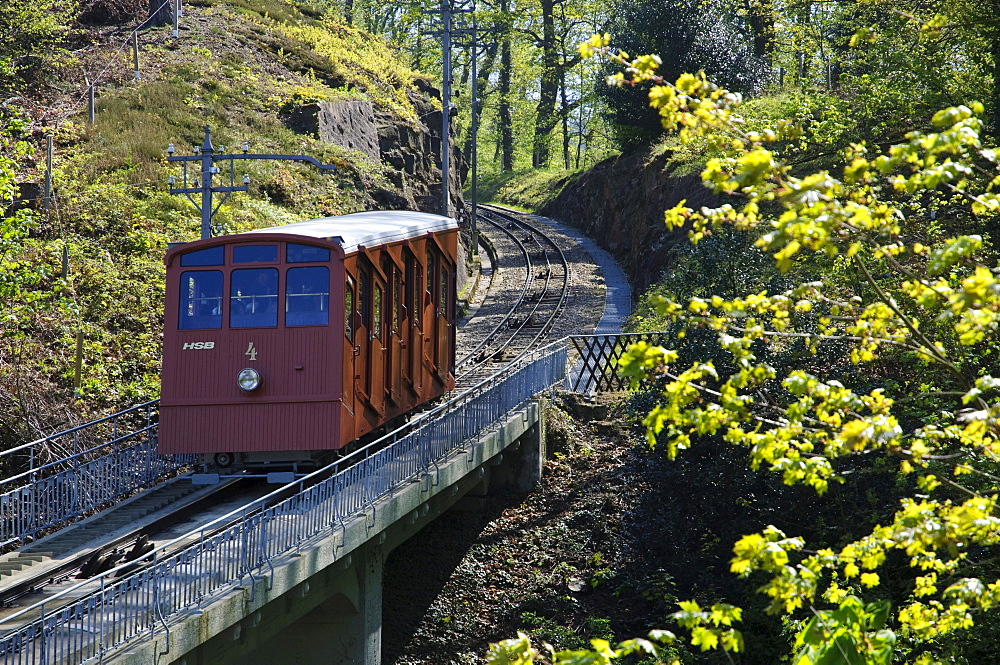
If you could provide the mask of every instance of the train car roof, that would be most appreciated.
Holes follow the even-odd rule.
[[[410,211],[370,211],[315,219],[251,231],[244,234],[289,234],[329,240],[341,244],[346,255],[358,250],[358,246],[374,246],[423,236],[431,232],[458,229],[458,224],[454,219],[434,214]]]

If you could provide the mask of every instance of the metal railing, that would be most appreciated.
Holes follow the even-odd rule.
[[[539,393],[565,380],[568,350],[564,340],[522,358],[475,387],[413,420],[406,428],[390,434],[343,459],[154,550],[146,568],[116,579],[119,568],[72,587],[0,621],[0,629],[29,621],[0,638],[0,665],[71,665],[100,657],[133,637],[166,629],[169,649],[168,619],[174,614],[263,571],[278,556],[295,550],[301,543],[321,533],[341,530],[349,519],[375,507],[378,500],[402,484],[430,474],[436,461],[459,450],[469,450],[481,434],[498,425],[512,410]],[[178,545],[192,538],[194,542],[176,552]]]
[[[629,386],[629,379],[620,375],[618,371],[618,362],[630,345],[643,341],[655,345],[669,344],[673,338],[667,333],[660,332],[605,335],[581,335],[568,338],[579,355],[566,377],[565,388],[572,391],[589,394],[597,392],[605,392],[626,390]]]
[[[152,484],[158,479],[190,462],[193,456],[161,456],[156,453],[157,399],[33,442],[0,452],[0,467],[15,474],[0,481],[0,545],[5,545],[34,535],[59,523],[70,520]]]

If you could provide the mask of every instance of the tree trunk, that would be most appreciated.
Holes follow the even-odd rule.
[[[752,36],[753,55],[763,59],[766,63],[770,63],[770,57],[773,49],[775,14],[772,0],[747,0],[746,4],[747,20]]]
[[[174,22],[174,13],[176,10],[176,3],[172,1],[168,3],[163,3],[162,0],[150,0],[146,25],[150,27],[170,24]]]
[[[1000,0],[991,0],[990,5],[993,20],[989,25],[990,48],[993,60],[993,82],[990,102],[987,106],[986,113],[987,117],[986,132],[995,141],[1000,135],[1000,26],[996,22],[1000,17]]]
[[[512,171],[514,163],[512,112],[510,99],[512,72],[512,64],[511,45],[509,35],[504,35],[501,45],[501,64],[499,73],[498,90],[499,95],[498,108],[498,120],[500,132],[501,167],[502,171]]]
[[[564,168],[568,170],[571,166],[570,149],[569,122],[569,109],[566,90],[566,70],[562,69],[560,73],[560,79],[561,83],[560,87],[562,128],[563,158]]]
[[[494,41],[487,45],[484,55],[484,60],[478,72],[477,81],[477,102],[470,111],[481,118],[482,109],[487,96],[487,87],[489,80],[495,61],[499,43]],[[472,136],[470,132],[463,146],[463,152],[467,162],[471,162],[472,146]]]
[[[536,168],[548,166],[550,157],[549,137],[558,119],[555,109],[559,87],[559,61],[556,36],[554,11],[556,0],[540,0],[542,24],[542,33],[540,46],[542,50],[542,69],[540,80],[539,100],[536,109],[535,128],[533,144],[532,165]]]

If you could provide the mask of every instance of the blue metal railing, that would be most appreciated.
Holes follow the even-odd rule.
[[[0,546],[22,540],[59,523],[76,518],[99,507],[152,484],[158,479],[190,462],[194,456],[161,456],[156,453],[156,420],[158,412],[157,399],[68,430],[1,452],[0,465],[15,471],[15,475],[0,480]]]
[[[146,568],[116,579],[118,568],[72,587],[0,621],[0,631],[11,625],[10,631],[0,639],[0,665],[78,663],[99,657],[133,637],[165,628],[168,617],[265,569],[275,557],[296,549],[302,542],[321,533],[343,529],[347,520],[366,510],[398,486],[431,471],[434,461],[475,444],[477,436],[502,422],[506,415],[530,398],[564,380],[567,363],[567,344],[563,340],[526,356],[475,387],[415,419],[411,423],[347,457],[154,550]],[[181,542],[195,541],[176,552]]]

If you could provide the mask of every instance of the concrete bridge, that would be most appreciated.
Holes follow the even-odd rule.
[[[527,491],[540,477],[545,452],[543,392],[565,380],[568,363],[568,346],[563,340],[515,361],[489,380],[422,415],[379,442],[153,551],[145,565],[124,575],[114,570],[73,586],[5,618],[0,625],[0,664],[73,665],[90,661],[128,665],[262,663],[324,663],[376,665],[381,658],[382,568],[389,551],[469,494],[482,495],[501,484]],[[0,501],[16,517],[29,513],[37,517],[39,502],[49,506],[49,491],[81,477],[79,467],[64,478],[37,483],[31,491],[12,491],[10,500]],[[154,439],[155,426],[147,420],[138,432]]]
[[[458,450],[437,463],[433,475],[413,480],[374,502],[370,509],[345,522],[342,529],[322,533],[300,544],[295,550],[270,560],[271,569],[259,578],[211,598],[170,620],[167,631],[158,631],[149,639],[103,658],[108,665],[148,665],[154,663],[175,663],[179,665],[314,664],[375,665],[381,661],[382,567],[389,552],[468,494],[482,495],[498,485],[511,485],[526,493],[539,480],[545,456],[544,401],[537,398],[517,408],[467,450]]]

